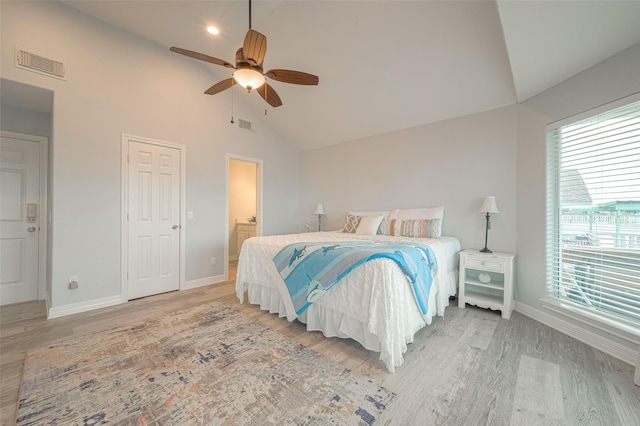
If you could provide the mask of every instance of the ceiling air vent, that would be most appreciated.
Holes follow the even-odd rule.
[[[25,69],[60,79],[65,80],[65,68],[64,63],[47,58],[16,48],[16,67]]]
[[[255,123],[246,120],[240,119],[238,119],[238,128],[244,130],[248,131],[255,132]]]

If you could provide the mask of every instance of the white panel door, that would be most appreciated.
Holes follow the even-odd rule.
[[[38,205],[40,197],[40,143],[2,136],[0,143],[0,305],[36,300],[38,296],[38,273],[39,223],[40,206]],[[27,215],[27,204],[33,204],[32,208]]]
[[[128,300],[180,289],[180,222],[181,154],[179,149],[141,142],[129,141],[128,205],[129,209],[128,284]]]

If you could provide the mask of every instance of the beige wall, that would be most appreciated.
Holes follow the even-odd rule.
[[[51,125],[52,119],[51,114],[31,111],[4,105],[0,106],[0,128],[5,131],[27,134],[45,137],[51,139]]]
[[[386,210],[398,208],[445,206],[443,233],[460,238],[463,248],[484,248],[485,216],[477,211],[486,195],[495,195],[501,213],[493,216],[488,246],[495,251],[513,252],[516,247],[516,169],[517,107],[513,106],[372,137],[300,154],[300,230],[307,221],[313,226],[318,222],[313,213],[316,203],[324,203],[327,214],[324,229],[341,229],[348,210]]]

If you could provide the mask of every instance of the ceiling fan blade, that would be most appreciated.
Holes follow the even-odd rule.
[[[281,106],[282,102],[279,96],[275,90],[269,85],[266,83],[257,89],[257,91],[264,100],[270,105],[275,108]],[[265,95],[266,92],[266,97]]]
[[[255,65],[259,65],[263,63],[266,52],[267,46],[267,41],[266,36],[250,28],[245,37],[243,48],[243,54],[246,59],[254,61]]]
[[[201,53],[188,50],[176,47],[171,47],[170,51],[184,55],[193,58],[214,64],[223,66],[229,68],[236,68],[232,64],[226,61],[210,56]]]
[[[270,78],[277,81],[293,84],[304,85],[318,85],[319,81],[318,76],[298,71],[289,70],[281,69],[274,69],[266,72],[265,75]]]
[[[234,83],[234,82],[233,78],[230,78],[223,80],[212,86],[203,93],[210,95],[214,95],[223,91],[231,87]]]

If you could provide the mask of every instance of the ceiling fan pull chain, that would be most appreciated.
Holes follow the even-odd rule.
[[[232,79],[231,88],[231,124],[234,124],[233,112],[234,104],[233,88],[234,84]]]

